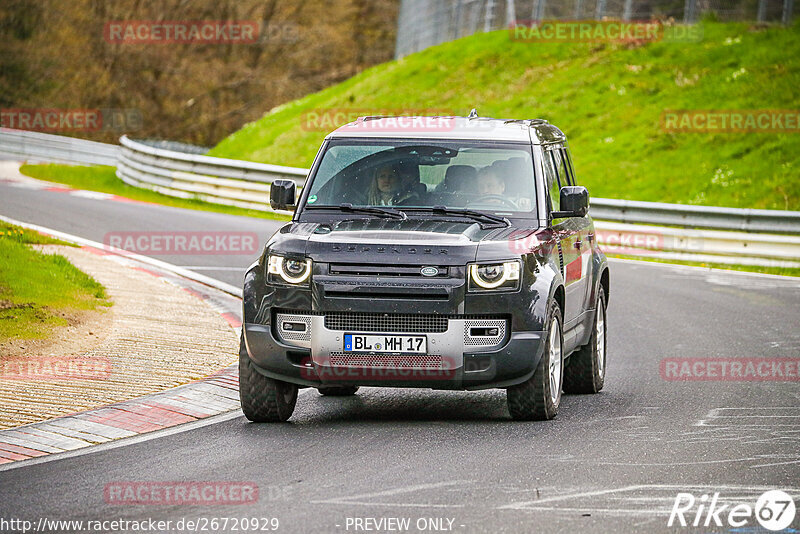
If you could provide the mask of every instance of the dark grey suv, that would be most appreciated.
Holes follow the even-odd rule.
[[[251,421],[285,421],[293,414],[299,388],[314,387],[323,395],[353,395],[359,386],[404,387],[468,390],[506,388],[510,415],[516,419],[550,419],[557,414],[562,392],[596,393],[604,386],[606,363],[606,305],[609,293],[608,261],[597,246],[585,188],[577,183],[564,133],[544,120],[502,120],[477,117],[474,113],[467,117],[364,117],[333,132],[325,139],[297,201],[295,182],[277,179],[270,190],[274,209],[294,209],[293,219],[271,237],[258,261],[247,272],[244,285],[244,319],[240,357],[240,392],[243,411]]]

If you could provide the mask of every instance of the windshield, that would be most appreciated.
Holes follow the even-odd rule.
[[[313,208],[349,204],[355,207],[378,207],[393,206],[400,210],[416,208],[424,210],[436,207],[476,210],[503,216],[535,217],[535,190],[532,158],[530,145],[517,143],[423,140],[355,140],[341,139],[330,141],[307,188],[304,207]]]

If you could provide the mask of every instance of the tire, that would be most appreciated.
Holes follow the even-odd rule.
[[[298,387],[293,384],[269,378],[258,373],[250,359],[242,339],[240,343],[239,368],[239,391],[242,410],[247,419],[254,422],[286,422],[293,413],[297,401]]]
[[[318,390],[321,395],[328,396],[350,396],[355,395],[359,388],[358,386],[325,386],[323,387],[319,387]]]
[[[564,383],[564,392],[569,393],[592,394],[597,393],[603,388],[606,369],[607,349],[607,342],[606,301],[603,287],[601,285],[598,292],[596,311],[589,343],[576,351],[569,357],[568,364],[565,370]]]
[[[532,377],[525,382],[507,389],[507,404],[512,418],[516,420],[550,420],[556,416],[561,398],[561,384],[563,383],[564,369],[562,313],[557,303],[552,300],[548,312],[548,322],[544,353]],[[553,379],[558,384],[551,385],[551,363],[553,368]]]

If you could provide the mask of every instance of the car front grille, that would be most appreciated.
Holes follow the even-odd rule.
[[[382,277],[413,277],[418,278],[423,277],[422,270],[425,268],[435,268],[435,274],[430,274],[427,278],[447,278],[449,271],[448,266],[412,265],[356,264],[332,263],[329,267],[329,273],[337,275]]]
[[[442,333],[448,330],[448,316],[427,314],[384,314],[362,313],[344,313],[330,312],[325,315],[325,327],[331,330],[363,332],[396,333]]]
[[[442,355],[404,355],[382,354],[357,354],[341,352],[333,352],[330,356],[330,364],[333,366],[377,367],[387,369],[446,369],[444,366],[444,359]]]

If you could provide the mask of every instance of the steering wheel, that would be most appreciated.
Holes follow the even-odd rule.
[[[516,203],[505,197],[501,195],[490,194],[492,195],[483,195],[480,199],[474,200],[468,203],[464,208],[469,208],[473,206],[478,206],[482,205],[486,203],[498,203],[502,204],[506,207],[510,208],[515,211],[518,211],[519,209]]]

